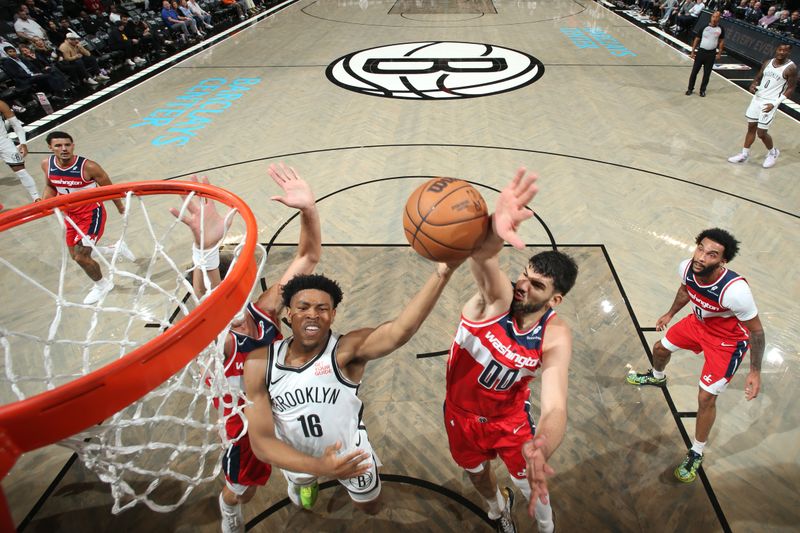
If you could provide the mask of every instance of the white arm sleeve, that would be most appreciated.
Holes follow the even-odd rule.
[[[686,259],[679,264],[678,270],[678,274],[681,284],[685,286],[685,280],[684,275],[688,267],[690,267],[691,259]]]
[[[743,279],[739,279],[728,286],[723,295],[721,302],[723,306],[731,310],[740,321],[746,321],[758,316],[758,311],[753,298],[751,290],[747,282]]]
[[[26,133],[22,124],[16,116],[14,116],[7,120],[8,122],[16,133],[19,143],[20,144],[26,144]]]

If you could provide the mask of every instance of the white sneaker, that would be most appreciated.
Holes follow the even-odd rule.
[[[208,29],[213,29],[213,25],[212,25],[208,23],[204,23],[204,26]]]
[[[749,158],[749,155],[745,154],[742,152],[728,158],[729,163],[742,163],[746,162]]]
[[[113,288],[114,284],[109,280],[104,278],[95,283],[93,287],[84,299],[82,303],[90,305],[96,303],[106,296]]]
[[[110,80],[110,77],[104,74],[100,73],[95,76],[96,79],[102,81],[106,81]]]
[[[777,148],[773,148],[773,149],[769,151],[763,163],[763,168],[770,168],[774,166],[778,157],[780,156],[780,152]]]
[[[124,241],[120,239],[116,246],[118,250],[120,255],[126,259],[131,262],[136,262],[136,257]]]
[[[90,77],[85,80],[85,82],[90,86],[94,86],[98,85],[99,82],[94,79],[95,78]]]
[[[138,66],[140,66],[146,64],[147,62],[146,60],[140,57],[137,56],[133,58],[133,62]]]
[[[223,533],[244,533],[244,521],[241,503],[231,507],[225,503],[223,499],[222,493],[219,494],[219,506],[221,514],[221,529]]]
[[[133,60],[129,59],[128,59],[126,60],[125,61],[126,65],[130,66],[131,67],[135,67],[136,65]]]

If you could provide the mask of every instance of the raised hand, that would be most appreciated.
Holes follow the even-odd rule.
[[[549,495],[547,487],[547,478],[555,474],[555,471],[547,464],[544,449],[546,445],[546,439],[543,435],[526,442],[521,449],[526,462],[526,476],[531,489],[531,496],[528,511],[529,516],[534,517],[536,501],[537,497],[543,504],[547,504],[549,500]]]
[[[321,460],[322,468],[323,471],[321,475],[333,477],[337,479],[349,479],[365,473],[370,469],[370,463],[365,463],[369,458],[369,454],[361,450],[357,450],[347,455],[341,457],[336,454],[341,447],[341,441],[337,443],[326,448]]]
[[[494,230],[498,236],[516,248],[523,249],[525,244],[516,233],[520,224],[533,216],[533,212],[525,207],[536,195],[538,189],[535,183],[538,177],[535,173],[528,173],[523,166],[517,172],[511,183],[502,190],[497,201],[493,218]]]
[[[271,196],[271,200],[280,202],[287,206],[302,210],[308,208],[313,207],[315,200],[309,184],[301,178],[294,168],[279,163],[278,165],[271,164],[268,171],[271,178],[281,187],[285,194],[284,196]]]
[[[179,209],[170,208],[170,213],[190,228],[193,234],[195,243],[200,248],[208,249],[219,244],[226,232],[225,221],[217,211],[214,201],[195,195],[188,203],[181,218]],[[199,179],[195,174],[188,180],[197,183],[209,184],[208,178],[204,176]]]

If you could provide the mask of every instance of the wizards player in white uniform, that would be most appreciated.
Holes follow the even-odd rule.
[[[492,230],[482,245],[471,257],[470,266],[479,291],[465,304],[448,362],[444,418],[451,454],[456,463],[467,472],[472,483],[487,502],[489,518],[494,520],[498,532],[513,532],[517,530],[511,515],[514,494],[511,488],[499,489],[490,461],[499,456],[505,464],[514,483],[529,500],[529,514],[536,517],[539,532],[552,532],[554,527],[545,478],[554,471],[545,463],[561,442],[566,428],[567,381],[571,350],[571,332],[553,310],[574,285],[578,269],[571,257],[556,251],[543,252],[532,256],[514,286],[500,267],[498,257],[504,239],[520,248],[523,243],[514,233],[518,225],[534,214],[525,207],[536,193],[535,178],[521,169],[509,186],[502,191],[492,218]],[[535,429],[530,413],[530,381],[541,374],[541,417]]]
[[[67,132],[54,131],[47,135],[46,140],[53,155],[42,161],[41,166],[46,178],[43,199],[112,184],[108,175],[99,164],[83,157],[74,155],[74,140]],[[91,258],[93,244],[97,243],[103,233],[106,220],[106,210],[100,202],[77,207],[64,213],[74,224],[66,222],[66,243],[71,256],[94,282],[94,286],[83,300],[84,304],[94,304],[103,298],[114,286],[110,280],[104,279],[99,264]],[[122,240],[118,242],[119,253],[128,260],[134,261],[135,257]],[[124,216],[125,206],[120,198],[113,200],[119,213]],[[112,247],[103,247],[103,251],[112,251]]]
[[[287,283],[282,292],[293,335],[271,349],[254,351],[245,364],[245,383],[247,398],[253,402],[245,409],[253,450],[259,458],[283,469],[289,482],[289,495],[295,503],[302,503],[302,489],[315,486],[317,478],[326,475],[325,468],[340,454],[344,454],[348,464],[358,464],[358,471],[348,479],[341,475],[335,475],[347,489],[355,506],[372,515],[379,510],[380,481],[377,470],[379,464],[372,452],[365,430],[360,423],[361,401],[355,396],[366,365],[371,360],[386,356],[406,343],[414,334],[431,311],[457,265],[438,264],[435,271],[420,290],[394,319],[379,326],[359,329],[337,336],[330,329],[343,294],[337,283],[323,276],[297,276]]]
[[[268,346],[273,342],[282,338],[279,321],[283,308],[282,287],[292,276],[312,273],[321,256],[321,232],[319,218],[313,194],[308,184],[291,167],[271,165],[267,173],[284,192],[285,196],[271,196],[273,200],[300,211],[300,236],[296,254],[279,281],[274,284],[253,303],[248,304],[242,319],[232,327],[224,347],[226,377],[233,390],[243,390],[242,379],[245,363],[251,352]],[[225,484],[219,498],[223,533],[237,533],[245,531],[242,505],[253,498],[258,487],[267,483],[271,473],[271,466],[255,457],[243,419],[238,415],[245,401],[239,399],[235,407],[230,396],[222,397],[223,414],[227,436],[232,442],[223,457]],[[193,273],[193,284],[197,293],[201,295],[206,292],[206,282],[211,289],[220,283],[219,260],[219,243],[224,235],[224,220],[216,210],[214,202],[193,198],[181,220],[190,227],[194,236],[193,256],[196,268]],[[355,466],[340,467],[348,461],[344,458],[333,462],[325,469],[326,474],[352,476],[356,471]],[[177,217],[181,213],[173,208],[170,212]],[[192,181],[200,181],[193,176]]]
[[[702,231],[696,238],[697,247],[692,259],[683,261],[679,268],[681,284],[670,310],[657,321],[656,330],[663,330],[677,312],[687,304],[691,304],[692,312],[666,331],[665,337],[653,346],[653,368],[646,373],[629,373],[627,381],[635,385],[651,385],[662,386],[667,382],[664,370],[673,352],[682,349],[704,354],[705,360],[699,383],[697,420],[693,445],[683,462],[675,469],[674,474],[681,482],[693,482],[702,463],[705,446],[716,415],[716,399],[725,389],[740,365],[745,353],[750,349],[750,370],[745,382],[745,396],[748,401],[756,397],[760,389],[760,373],[765,341],[764,332],[752,294],[746,280],[725,266],[736,256],[739,243],[729,232],[717,228]]]
[[[757,135],[768,149],[768,153],[762,166],[766,168],[772,168],[781,152],[774,145],[771,137],[768,133],[768,129],[781,103],[792,96],[797,85],[797,65],[789,59],[791,44],[783,43],[776,47],[774,58],[765,61],[749,88],[750,92],[755,93],[745,113],[748,123],[748,127],[742,151],[727,160],[732,163],[745,163],[749,158],[750,149]]]

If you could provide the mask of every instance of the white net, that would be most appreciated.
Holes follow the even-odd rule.
[[[84,237],[71,217],[61,212],[0,232],[0,294],[4,303],[0,311],[0,347],[3,367],[0,376],[0,400],[6,404],[34,396],[102,368],[159,335],[189,315],[202,300],[191,284],[193,238],[190,230],[169,213],[169,207],[179,207],[183,216],[195,193],[182,199],[176,195],[136,196],[129,192],[124,199],[126,215],[115,217],[116,208],[108,201],[108,224],[99,245],[91,244],[94,258],[114,288],[93,305],[81,303],[93,284],[70,256],[63,233],[71,226]],[[224,422],[213,399],[228,395],[232,416],[239,415],[240,382],[225,378],[222,348],[227,327],[212,344],[160,386],[105,421],[60,443],[75,450],[83,464],[111,486],[114,513],[142,503],[159,512],[170,511],[183,503],[197,485],[218,478],[225,441]],[[222,206],[228,225],[222,242],[234,266],[244,242],[245,224],[238,211]],[[258,246],[259,274],[266,257]]]

